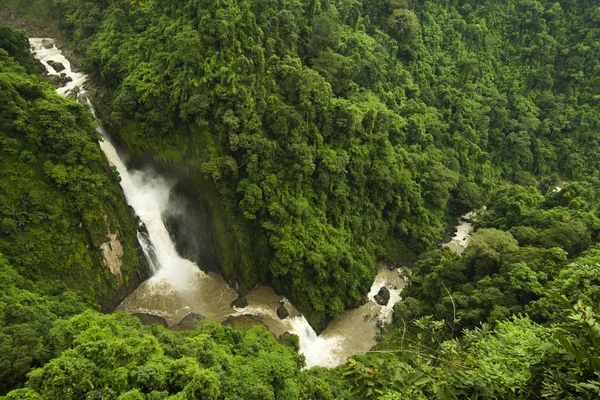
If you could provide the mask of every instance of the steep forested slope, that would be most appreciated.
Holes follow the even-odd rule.
[[[119,399],[123,400],[154,399],[213,399],[226,398],[251,399],[298,398],[302,387],[299,376],[303,358],[290,346],[282,346],[261,324],[250,324],[238,330],[216,324],[206,324],[194,331],[184,334],[167,330],[159,326],[145,327],[135,318],[122,314],[106,316],[91,312],[86,312],[68,320],[59,321],[50,332],[62,354],[30,374],[26,388],[13,391],[5,398],[12,399]]]
[[[226,225],[220,236],[235,236],[237,258],[225,257],[223,267],[227,276],[237,275],[245,286],[262,279],[290,295],[316,326],[362,298],[373,276],[376,257],[405,262],[438,243],[449,216],[482,204],[482,194],[498,182],[511,181],[528,185],[543,177],[547,181],[591,179],[597,182],[599,113],[595,110],[598,74],[598,8],[591,2],[507,1],[384,1],[363,3],[359,1],[155,1],[144,3],[62,0],[52,8],[84,57],[84,64],[109,90],[111,113],[105,117],[136,154],[158,153],[157,158],[187,165],[191,176],[202,175],[213,182],[225,212],[216,225]],[[198,177],[198,191],[210,185]]]
[[[30,293],[34,286],[9,265],[13,260],[0,259],[7,291],[0,315],[7,315],[1,343],[18,377],[7,386],[18,384],[28,369],[55,358],[30,374],[27,388],[9,394],[9,399],[94,398],[120,399],[205,398],[350,399],[469,399],[594,399],[600,395],[600,325],[597,320],[600,291],[599,114],[597,110],[600,33],[600,8],[590,0],[549,2],[525,0],[280,2],[174,0],[130,1],[40,0],[59,21],[84,56],[84,64],[106,88],[104,117],[137,155],[152,154],[167,164],[184,164],[200,189],[209,187],[221,205],[215,230],[230,231],[243,258],[227,258],[224,268],[249,284],[260,278],[291,294],[316,325],[360,299],[370,282],[376,257],[416,261],[411,281],[375,354],[356,357],[340,369],[299,371],[302,361],[257,326],[244,333],[208,324],[189,335],[144,327],[125,315],[103,316],[90,312],[65,320],[51,321],[78,313],[86,306],[71,292],[52,289],[49,296]],[[484,204],[488,210],[479,213],[470,247],[460,256],[445,249],[433,249],[450,217]],[[53,168],[41,169],[59,185],[61,160],[51,158]],[[37,344],[38,330],[53,348]],[[17,357],[22,345],[26,342],[27,357]]]
[[[238,330],[208,323],[191,333],[170,332],[161,327],[143,327],[136,318],[123,314],[105,316],[93,310],[103,308],[111,310],[119,299],[138,284],[144,273],[137,256],[135,242],[135,224],[118,185],[118,176],[106,163],[97,142],[96,124],[88,109],[72,100],[57,95],[52,87],[31,73],[39,67],[29,53],[29,44],[25,34],[0,24],[0,397],[10,391],[7,399],[139,399],[147,393],[152,399],[177,398],[217,398],[221,395],[257,399],[274,398],[275,393],[299,393],[301,379],[297,378],[304,359],[297,354],[297,339],[289,338],[287,347],[281,344],[261,324],[251,324]],[[103,263],[99,246],[106,241],[107,231],[117,235],[124,248],[120,275],[114,277]]]
[[[20,382],[32,366],[39,366],[53,355],[53,344],[48,341],[47,334],[55,319],[72,315],[89,307],[111,309],[144,278],[145,273],[138,257],[133,218],[125,203],[118,184],[118,177],[108,167],[97,144],[98,134],[89,110],[73,101],[58,96],[50,85],[40,82],[36,75],[27,74],[36,70],[38,65],[29,54],[29,44],[25,34],[0,24],[0,349],[0,391],[4,391]],[[106,241],[109,232],[117,235],[124,249],[120,274],[115,277],[104,264],[99,246]]]

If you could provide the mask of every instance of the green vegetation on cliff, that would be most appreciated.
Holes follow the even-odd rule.
[[[158,160],[184,165],[198,188],[208,187],[218,245],[232,252],[223,257],[225,272],[248,286],[260,280],[291,296],[316,327],[362,299],[373,277],[376,258],[414,263],[413,277],[375,354],[355,357],[339,369],[299,371],[303,361],[257,326],[241,332],[208,324],[189,334],[144,327],[125,315],[101,316],[90,311],[65,320],[85,307],[74,293],[58,288],[30,295],[31,279],[45,276],[41,269],[20,268],[30,252],[1,247],[0,267],[11,291],[0,312],[6,314],[2,349],[27,348],[25,363],[17,351],[4,351],[16,377],[6,388],[22,385],[24,373],[34,366],[25,388],[8,394],[8,398],[194,399],[200,398],[345,399],[594,399],[600,397],[600,309],[600,109],[600,8],[591,0],[558,1],[536,0],[394,0],[362,1],[157,0],[142,2],[123,0],[32,0],[46,5],[83,57],[83,64],[107,90],[104,117],[137,156],[154,154]],[[18,190],[25,191],[27,173],[45,178],[39,186],[71,196],[64,206],[71,214],[44,212],[72,224],[98,215],[79,208],[75,181],[89,182],[86,173],[66,175],[70,158],[39,132],[39,121],[20,116],[5,119],[30,135],[22,138],[38,165],[29,167],[30,154],[6,151],[25,173],[10,182],[3,204],[18,204]],[[478,214],[470,246],[461,256],[435,247],[455,216],[485,204],[488,209]],[[44,111],[28,87],[12,77],[0,89],[32,109]],[[6,209],[2,229],[33,229],[34,220],[13,218]],[[73,118],[62,122],[89,121],[79,106],[69,103]]]
[[[250,1],[156,0],[143,5],[122,1],[60,0],[51,8],[83,57],[83,65],[109,89],[107,121],[137,155],[153,151],[159,159],[185,163],[191,177],[201,174],[213,184],[219,199],[216,225],[225,224],[216,243],[225,243],[225,232],[236,240],[223,251],[241,255],[224,259],[223,269],[230,278],[236,275],[247,288],[257,281],[269,282],[292,298],[316,327],[362,299],[374,275],[376,258],[393,261],[412,261],[439,242],[451,216],[483,204],[483,194],[495,185],[508,180],[530,186],[536,179],[597,180],[600,113],[595,109],[598,71],[596,7],[590,2],[486,1],[386,1],[363,3],[359,1]]]
[[[92,116],[84,106],[56,94],[51,86],[40,82],[36,76],[29,75],[3,49],[1,59],[2,106],[0,116],[1,165],[0,170],[0,231],[0,250],[25,278],[33,281],[56,280],[109,307],[114,301],[116,286],[127,281],[141,269],[136,249],[135,228],[130,210],[125,203],[118,182],[118,175],[107,164],[98,145],[99,134]],[[120,276],[114,276],[104,267],[99,247],[106,241],[109,233],[117,234],[124,246]],[[27,39],[23,32],[13,31],[13,35],[28,49]]]
[[[89,110],[74,101],[57,95],[52,86],[40,82],[39,77],[26,73],[37,70],[37,64],[29,53],[29,44],[25,34],[0,24],[0,393],[19,384],[31,367],[40,366],[54,355],[54,346],[47,336],[54,320],[83,311],[86,307],[111,309],[143,279],[144,270],[138,258],[134,221],[118,187],[118,176],[107,166],[97,142],[98,134]],[[99,246],[106,241],[108,232],[117,234],[124,247],[120,276],[113,276],[103,262]]]

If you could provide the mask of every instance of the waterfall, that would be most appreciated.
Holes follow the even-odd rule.
[[[147,255],[153,250],[154,256],[150,263],[155,265],[153,279],[161,279],[180,289],[187,290],[189,285],[194,282],[198,274],[204,274],[195,264],[190,261],[180,257],[163,221],[162,215],[166,212],[169,202],[169,195],[172,187],[172,183],[150,171],[129,171],[124,164],[110,140],[105,135],[100,145],[109,163],[115,167],[121,177],[120,183],[128,203],[135,211],[147,230],[148,240],[142,240],[142,246]]]
[[[314,366],[335,367],[345,362],[345,358],[341,357],[337,354],[341,349],[341,345],[343,341],[343,337],[338,335],[328,337],[324,335],[318,336],[307,321],[303,316],[293,317],[290,321],[291,329],[289,330],[299,336],[300,353],[305,355],[306,363],[306,367],[310,368]]]
[[[153,276],[136,290],[124,303],[123,308],[130,311],[155,313],[164,316],[168,322],[175,323],[189,312],[196,312],[202,315],[219,317],[234,312],[228,305],[237,295],[219,276],[206,274],[195,264],[179,255],[164,223],[163,216],[170,208],[170,193],[174,183],[160,176],[151,170],[129,170],[103,128],[99,127],[102,138],[100,146],[109,164],[116,168],[121,178],[120,184],[128,204],[133,208],[143,225],[136,235],[152,269]],[[62,95],[77,94],[78,99],[89,106],[91,112],[95,114],[93,107],[85,95],[85,91],[82,86],[86,79],[84,74],[73,72],[70,63],[50,38],[30,38],[30,43],[35,52],[35,56],[47,69],[49,75],[63,75],[72,79],[63,87],[58,88],[57,92]],[[55,70],[56,63],[60,63],[66,68],[60,72]],[[130,309],[126,307],[132,303],[131,296],[139,302]]]
[[[120,184],[128,203],[135,211],[141,222],[137,235],[140,245],[150,264],[153,275],[125,299],[119,308],[132,313],[143,312],[163,316],[169,325],[177,324],[187,313],[194,312],[221,323],[230,316],[249,314],[259,319],[277,336],[287,331],[298,335],[300,342],[300,353],[304,354],[307,367],[317,366],[334,367],[343,363],[353,354],[366,352],[376,344],[375,337],[381,323],[390,322],[394,303],[400,299],[400,292],[404,284],[398,271],[380,267],[369,295],[369,301],[358,309],[347,310],[332,322],[321,335],[317,335],[308,322],[285,298],[274,293],[270,287],[262,286],[247,294],[248,307],[238,309],[229,307],[237,295],[219,274],[201,272],[197,265],[179,255],[164,223],[163,216],[174,207],[170,201],[170,193],[174,183],[150,170],[129,170],[105,131],[99,127],[102,138],[100,145],[108,162],[117,169],[121,178]],[[89,105],[91,113],[95,113],[81,86],[85,83],[86,75],[72,71],[70,63],[49,38],[30,38],[30,43],[35,52],[36,58],[42,62],[50,75],[61,75],[53,67],[57,62],[63,64],[65,77],[71,77],[66,85],[56,90],[61,95],[76,94],[79,100]],[[378,305],[373,297],[384,284],[390,291],[390,301],[383,307]],[[282,299],[290,311],[290,316],[281,321],[275,311]]]

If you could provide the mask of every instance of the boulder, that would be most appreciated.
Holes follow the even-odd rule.
[[[243,308],[244,308],[249,305],[248,304],[247,298],[244,296],[240,296],[230,304],[230,307]]]
[[[198,321],[204,318],[202,315],[194,313],[188,313],[179,323],[171,327],[172,330],[192,330],[196,329],[196,328]]]
[[[280,319],[284,319],[289,316],[289,312],[283,303],[277,308],[276,312],[277,314],[277,315]]]
[[[65,81],[63,82],[72,82],[73,80],[73,78],[69,76],[65,73],[63,72],[64,73],[60,73],[60,77]],[[79,90],[79,88],[78,86],[74,87],[78,90]]]
[[[51,39],[43,39],[41,43],[43,48],[48,49],[50,49],[54,47],[54,41]]]
[[[53,61],[54,60],[48,60],[47,63],[58,73],[59,73],[64,70],[65,70],[65,66],[62,63]]]
[[[59,77],[61,76],[53,75],[46,75],[45,80],[57,88],[60,87],[65,86],[66,83],[64,78]]]
[[[382,286],[377,295],[374,296],[375,301],[379,304],[383,306],[387,305],[389,301],[390,297],[390,293],[388,288],[386,286]]]
[[[262,321],[257,317],[253,315],[249,314],[245,314],[241,315],[232,315],[227,318],[222,324],[226,326],[236,327],[248,325],[253,324],[261,324],[266,327]]]
[[[166,320],[161,316],[156,315],[147,313],[133,313],[130,315],[137,317],[143,325],[155,325],[153,324],[161,325],[166,328],[168,325]]]

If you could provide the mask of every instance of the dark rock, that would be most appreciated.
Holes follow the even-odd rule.
[[[229,317],[221,324],[227,326],[236,327],[251,324],[260,324],[265,325],[262,321],[255,316],[250,314],[246,314],[242,315],[233,315]]]
[[[61,87],[65,85],[66,84],[65,79],[59,76],[55,75],[46,75],[45,80],[49,82],[51,84],[56,87]]]
[[[387,305],[389,301],[390,297],[390,293],[388,288],[384,285],[379,291],[377,295],[373,297],[377,303],[383,306]]]
[[[196,329],[197,324],[200,320],[204,318],[203,316],[195,313],[188,313],[179,323],[171,327],[172,330],[192,330]]]
[[[280,319],[284,319],[289,316],[289,312],[283,303],[277,309],[276,311],[277,315]]]
[[[62,63],[53,61],[54,60],[48,60],[47,63],[58,73],[59,73],[64,70],[65,70],[65,66]]]
[[[52,40],[45,39],[41,41],[42,46],[46,49],[50,49],[54,47],[54,41]]]
[[[216,249],[214,245],[215,236],[210,225],[207,220],[211,211],[196,202],[198,195],[190,192],[189,184],[180,181],[172,190],[169,201],[173,205],[163,217],[168,231],[175,244],[177,251],[182,257],[195,262],[203,271],[221,273],[221,263],[216,255]]]
[[[249,305],[246,297],[244,296],[240,296],[230,304],[231,307],[244,308]]]
[[[153,324],[161,325],[166,328],[168,325],[166,320],[162,317],[157,315],[146,313],[134,313],[130,315],[137,317],[143,325],[155,325]]]
[[[73,81],[72,77],[66,75],[66,73],[61,73],[60,75],[62,79],[66,82],[71,82]],[[76,86],[75,89],[79,90],[79,87]]]
[[[138,215],[136,214],[134,209],[130,206],[130,210],[133,216],[134,220],[134,221],[138,227],[138,229],[142,231],[147,233],[147,230],[144,223]]]
[[[138,231],[146,235],[149,235],[147,228],[144,222],[142,221],[140,221],[138,225]]]

